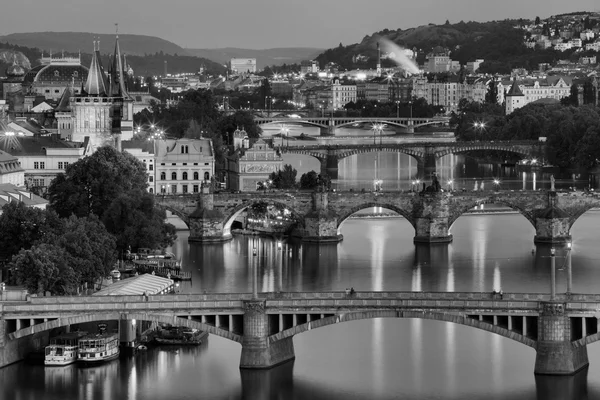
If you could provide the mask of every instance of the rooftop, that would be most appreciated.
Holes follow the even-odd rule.
[[[142,295],[145,293],[149,295],[163,294],[173,291],[174,287],[174,282],[173,280],[150,274],[145,274],[118,281],[93,294],[93,296],[122,295]]]

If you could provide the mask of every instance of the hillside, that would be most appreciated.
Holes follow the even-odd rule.
[[[115,34],[103,34],[79,32],[34,32],[32,33],[15,33],[3,36],[0,36],[0,43],[7,43],[34,48],[38,48],[47,52],[52,51],[56,53],[63,51],[67,52],[76,53],[80,51],[85,52],[91,52],[93,49],[93,41],[99,38],[101,43],[101,53],[111,53],[114,50]],[[138,55],[161,53],[168,54],[189,55],[183,48],[169,41],[153,36],[123,34],[119,34],[119,39],[121,50],[125,54]]]
[[[257,62],[257,68],[261,69],[267,66],[298,63],[303,60],[310,60],[315,58],[324,49],[310,48],[275,48],[258,50],[254,49],[227,48],[205,49],[197,49],[185,48],[189,54],[209,59],[222,64],[228,63],[231,58],[256,58]]]
[[[514,27],[525,21],[505,20],[480,23],[476,22],[461,22],[454,24],[435,25],[431,24],[403,30],[402,29],[392,30],[387,29],[365,36],[360,43],[330,49],[320,54],[317,58],[321,65],[331,61],[340,64],[343,68],[371,67],[375,65],[377,52],[376,45],[383,38],[405,48],[416,50],[418,54],[417,61],[423,64],[426,54],[438,46],[452,50],[451,57],[463,63],[479,58],[494,60],[499,60],[501,56],[508,57],[514,54],[519,55],[527,50],[522,44],[522,32]],[[365,55],[369,59],[361,64],[352,61],[352,57],[358,54]],[[465,47],[470,50],[465,52]]]

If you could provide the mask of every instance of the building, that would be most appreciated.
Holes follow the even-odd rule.
[[[301,68],[300,73],[303,75],[314,73],[318,73],[318,66],[316,61],[314,60],[305,60],[301,62]]]
[[[20,187],[24,187],[25,183],[24,170],[21,166],[18,158],[4,151],[0,150],[0,185],[5,184],[11,184]]]
[[[72,87],[73,94],[80,94],[81,87],[87,78],[88,70],[85,66],[81,65],[80,57],[51,57],[42,57],[41,64],[33,68],[25,74],[23,85],[29,88],[29,92],[42,96],[47,100],[58,101],[67,87]]]
[[[68,165],[77,161],[89,153],[89,148],[87,142],[82,144],[76,143],[70,143],[59,139],[58,135],[40,136],[28,136],[17,135],[10,137],[4,136],[2,141],[0,141],[0,150],[8,153],[17,158],[24,173],[24,183],[27,188],[34,189],[39,193],[44,193],[51,182],[59,173],[64,173]]]
[[[515,88],[515,82],[513,82],[510,89],[506,95],[506,105],[505,109],[507,114],[511,113],[514,110],[532,102],[542,99],[550,99],[559,100],[570,95],[570,90],[572,81],[570,77],[551,76],[547,76],[549,77],[536,79],[523,79],[518,84],[518,92]],[[507,86],[500,83],[498,87],[498,91],[503,93]],[[499,100],[504,102],[504,99]]]
[[[12,202],[23,202],[26,206],[35,208],[46,209],[48,201],[22,188],[12,184],[0,184],[0,216],[2,213],[2,207],[6,204]]]
[[[11,94],[16,93],[22,90],[24,80],[26,73],[25,69],[19,65],[15,61],[12,66],[8,67],[5,72],[6,78],[2,80],[2,99],[7,100]]]
[[[154,144],[155,166],[154,192],[164,194],[176,194],[199,193],[202,184],[210,182],[214,175],[215,167],[215,159],[212,141],[208,139],[168,139],[166,140],[156,140]]]
[[[487,91],[487,85],[484,79],[473,77],[467,77],[461,83],[458,76],[450,76],[446,79],[442,81],[434,79],[430,81],[424,76],[417,76],[413,78],[413,97],[418,98],[424,98],[431,105],[440,106],[444,107],[446,111],[456,111],[459,103],[461,99],[466,99],[477,102],[484,102]]]
[[[148,187],[147,189],[149,193],[156,193],[156,183],[155,152],[155,146],[154,141],[146,140],[131,140],[122,142],[122,150],[132,155],[146,166],[146,169],[148,177]]]
[[[233,73],[254,73],[257,71],[256,64],[256,58],[231,58],[230,63],[230,68]]]
[[[227,158],[228,189],[237,190],[245,192],[258,190],[264,182],[267,182],[270,174],[279,171],[283,165],[283,159],[282,155],[271,147],[262,139],[258,139],[250,148],[244,149],[239,149],[232,155]]]
[[[429,55],[426,62],[425,67],[425,71],[430,73],[447,72],[456,72],[460,71],[460,64],[458,61],[454,61],[450,59],[449,55],[439,55]]]
[[[466,67],[466,69],[469,73],[474,74],[478,70],[480,66],[484,61],[484,59],[477,59],[474,61],[467,62]]]
[[[339,78],[335,78],[331,86],[332,94],[332,106],[334,110],[343,108],[347,103],[352,102],[356,102],[357,98],[357,87],[355,83],[347,81],[342,81],[341,82]]]
[[[121,150],[121,140],[131,140],[133,136],[133,101],[125,86],[125,79],[126,73],[120,51],[118,35],[115,42],[115,49],[108,77],[104,75],[99,49],[94,41],[94,51],[87,78],[80,95],[74,94],[69,101],[73,119],[72,132],[70,139],[75,142],[83,142],[87,136],[92,150],[105,145],[112,145]]]

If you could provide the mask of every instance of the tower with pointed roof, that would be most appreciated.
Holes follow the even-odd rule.
[[[109,74],[109,96],[114,99],[114,114],[120,118],[114,118],[112,131],[115,136],[117,143],[117,148],[120,149],[120,140],[131,140],[133,137],[133,99],[129,94],[126,85],[126,79],[127,73],[124,60],[121,54],[118,35],[117,33],[115,43],[115,47]]]
[[[379,42],[377,42],[377,51],[378,55],[377,64],[376,69],[377,67],[377,76],[380,77],[382,72],[381,63],[381,55]]]
[[[525,97],[519,86],[516,77],[510,89],[505,96],[505,111],[506,115],[511,113],[518,108],[522,107],[526,104],[525,101]]]

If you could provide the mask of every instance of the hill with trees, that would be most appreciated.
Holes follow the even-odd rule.
[[[423,64],[429,52],[446,49],[450,51],[450,57],[462,64],[477,59],[484,59],[479,72],[500,73],[508,73],[514,68],[537,69],[538,63],[548,62],[549,63],[572,56],[575,50],[563,52],[548,49],[544,50],[527,48],[523,42],[527,32],[517,27],[534,22],[529,20],[507,20],[502,21],[480,22],[462,22],[451,24],[447,21],[442,25],[431,24],[409,29],[384,30],[365,36],[361,42],[345,46],[341,42],[338,47],[326,50],[316,58],[322,67],[331,61],[344,69],[363,68],[374,68],[377,61],[377,43],[386,39],[400,46],[417,52],[417,63]],[[385,67],[395,66],[394,60],[384,59],[381,64]],[[363,56],[360,61],[352,57],[359,54]],[[578,52],[578,56],[584,55]]]

